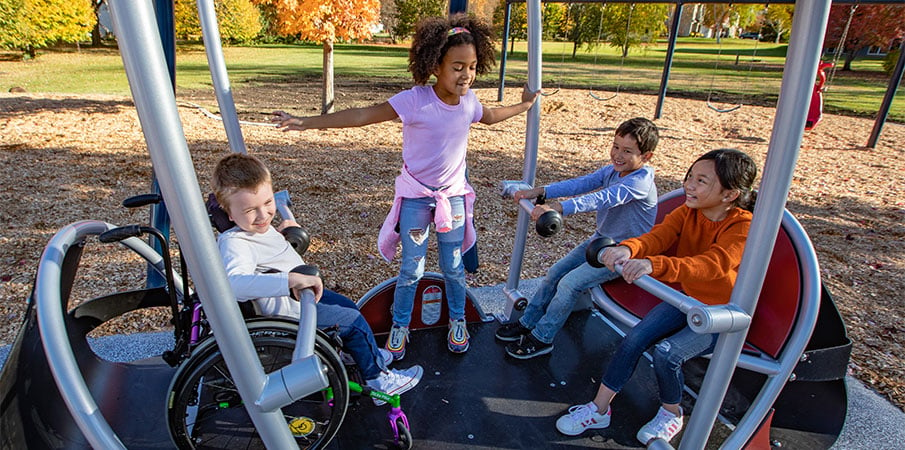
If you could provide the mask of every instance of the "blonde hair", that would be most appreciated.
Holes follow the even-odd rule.
[[[233,153],[219,160],[214,170],[211,183],[214,195],[221,208],[228,211],[230,197],[241,189],[248,189],[253,190],[264,184],[272,184],[271,173],[261,160],[253,156],[240,153]]]

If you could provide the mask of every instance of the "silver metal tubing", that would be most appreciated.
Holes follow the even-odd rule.
[[[268,448],[298,448],[280,411],[262,411],[254,404],[265,384],[266,377],[249,336],[235,330],[244,330],[245,326],[234,295],[227,281],[225,271],[211,229],[180,121],[173,91],[168,81],[159,32],[155,26],[153,5],[147,0],[110,0],[109,4],[128,80],[152,162],[184,256],[221,351],[257,431]]]
[[[109,229],[108,225],[100,221],[82,221],[68,225],[57,232],[45,248],[38,266],[34,292],[39,329],[49,367],[69,411],[77,425],[93,448],[104,449],[122,449],[126,448],[113,431],[99,410],[87,386],[76,361],[66,330],[64,311],[68,306],[62,304],[61,287],[61,273],[63,260],[70,247],[79,244],[89,235],[97,235]]]
[[[784,72],[766,163],[746,246],[730,302],[751,314],[755,309],[782,217],[803,134],[830,8],[831,0],[797,0],[795,9],[798,13],[794,16],[787,60],[795,62],[795,69]],[[703,382],[701,393],[681,444],[680,449],[702,449],[706,443],[746,337],[746,331],[719,335],[714,353]],[[740,447],[740,429],[723,445]]]
[[[603,291],[601,287],[597,286],[590,289],[591,301],[604,313],[606,317],[633,328],[640,320],[639,318],[617,303]],[[777,361],[764,355],[754,355],[742,353],[740,356],[736,367],[752,371],[758,373],[770,376],[780,373],[780,366]],[[611,322],[606,320],[608,324]]]
[[[299,298],[300,307],[299,332],[297,333],[296,346],[293,353],[292,361],[293,361],[314,355],[316,328],[316,303],[313,292],[309,289],[305,289],[300,292],[300,300]],[[326,383],[323,388],[327,387]]]
[[[821,280],[819,266],[813,246],[801,224],[791,214],[786,211],[783,218],[783,228],[788,235],[797,253],[802,282],[801,291],[801,305],[790,335],[780,355],[777,363],[779,371],[768,379],[735,430],[723,444],[725,448],[740,448],[751,436],[768,412],[788,381],[808,343],[816,325],[821,299]]]
[[[232,94],[222,49],[220,32],[213,0],[197,0],[197,6],[204,44],[215,93],[231,151],[241,153],[247,152]]]
[[[541,9],[539,0],[529,0],[526,5],[527,12],[528,32],[528,88],[533,91],[541,89],[541,31]],[[542,97],[538,97],[527,113],[526,123],[524,164],[522,177],[524,182],[529,185],[534,185],[535,179],[539,137],[539,128]],[[520,211],[518,216],[515,237],[506,288],[511,291],[517,290],[523,261],[530,216],[525,211]],[[509,318],[515,304],[509,299],[502,313]]]
[[[280,214],[283,220],[289,220],[294,221],[296,220],[291,210],[292,205],[291,200],[289,193],[285,190],[282,190],[274,193],[274,197],[276,205],[277,210]]]
[[[316,331],[316,304],[313,291],[305,289],[300,292],[300,312],[299,331],[296,337],[296,344],[290,364],[268,375],[265,385],[256,403],[258,407],[265,411],[275,410],[323,389],[329,385],[324,369],[314,352]]]

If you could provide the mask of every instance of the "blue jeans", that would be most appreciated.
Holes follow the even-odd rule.
[[[317,321],[316,326],[320,329],[327,329],[335,326],[343,343],[343,348],[355,361],[364,380],[370,380],[378,377],[382,371],[386,370],[372,331],[366,320],[359,311],[355,303],[348,298],[338,293],[325,289],[322,298],[317,304]]]
[[[418,284],[424,273],[428,242],[435,204],[435,200],[429,196],[422,198],[403,198],[400,209],[399,226],[402,250],[401,255],[401,265],[394,295],[393,311],[393,320],[396,325],[409,326]],[[453,219],[452,230],[444,233],[437,233],[439,264],[444,279],[450,319],[459,319],[465,316],[466,283],[461,249],[464,238],[465,226],[465,202],[463,196],[449,197]]]
[[[629,331],[615,352],[602,380],[604,385],[615,392],[619,392],[627,382],[643,352],[656,342],[653,354],[653,365],[659,388],[660,401],[665,404],[677,404],[681,402],[684,382],[682,367],[687,360],[713,352],[718,334],[697,334],[687,326],[686,315],[674,307],[666,303],[661,303],[656,306],[637,324]]]
[[[590,240],[579,245],[549,268],[538,290],[529,302],[520,321],[521,325],[532,330],[532,335],[541,342],[550,344],[571,313],[578,298],[584,291],[599,284],[617,278],[617,274],[605,268],[595,268],[586,263],[585,252]]]

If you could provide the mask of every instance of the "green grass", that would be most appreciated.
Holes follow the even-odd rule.
[[[679,38],[674,56],[669,83],[669,94],[706,99],[710,93],[720,93],[724,102],[774,105],[779,92],[787,45],[725,38],[720,46],[711,38]],[[668,44],[662,40],[633,50],[623,59],[618,49],[603,44],[590,51],[581,47],[573,59],[571,42],[545,42],[543,46],[543,86],[547,91],[562,87],[587,89],[605,95],[617,90],[656,94],[658,89]],[[10,53],[0,53],[0,89],[6,91],[15,86],[24,87],[28,92],[86,93],[129,95],[129,88],[117,49],[67,48],[40,51],[38,59],[20,62]],[[318,45],[262,45],[250,47],[224,47],[224,54],[232,85],[239,86],[248,83],[276,83],[320,77],[323,51]],[[887,89],[888,77],[883,73],[881,60],[857,60],[851,72],[837,71],[824,97],[826,111],[874,117]],[[334,56],[335,76],[403,81],[411,79],[406,70],[408,49],[403,46],[338,44]],[[211,84],[204,47],[196,44],[180,44],[177,50],[177,87],[181,89],[209,89]],[[509,53],[506,68],[506,83],[511,86],[523,84],[527,78],[526,42],[518,41]],[[890,112],[889,120],[905,123],[905,87],[900,86]],[[496,85],[499,74],[495,71],[481,79],[486,84]]]

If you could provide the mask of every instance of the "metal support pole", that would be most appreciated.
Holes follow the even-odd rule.
[[[816,74],[832,0],[797,0],[787,60],[796,62],[796,70],[785,70],[766,161],[754,214],[747,241],[756,244],[746,246],[730,302],[750,315],[754,312],[777,235],[799,152],[813,84]],[[721,334],[717,341],[713,356],[702,384],[701,392],[679,449],[699,449],[705,446],[733,373],[747,333],[744,329],[740,332]],[[745,438],[735,433],[723,444],[724,448],[742,448]]]
[[[905,40],[903,40],[899,50],[900,52],[897,64],[890,79],[888,87],[879,111],[867,144],[868,148],[875,148],[880,134],[888,116],[889,110],[905,71]]]
[[[174,0],[154,0],[155,18],[172,90],[175,92],[175,33]],[[149,224],[163,233],[164,237],[168,239],[170,232],[170,218],[164,201],[150,206],[149,217]],[[151,267],[147,267],[146,288],[157,287],[165,284],[164,278]],[[158,180],[152,168],[151,192],[158,194],[161,192]],[[149,243],[158,253],[162,252],[161,244],[153,238],[149,238]]]
[[[450,16],[460,13],[464,13],[467,12],[467,0],[450,0],[449,5],[449,12]]]
[[[210,70],[213,85],[231,152],[242,153],[247,152],[231,90],[222,49],[219,27],[213,0],[197,0],[197,6],[204,44]]]
[[[249,414],[266,447],[285,449],[298,448],[280,409],[265,411],[254,405],[267,379],[249,335],[235,332],[246,328],[226,275],[210,226],[176,106],[175,95],[168,83],[159,34],[152,21],[153,13],[150,0],[108,0],[123,62],[151,159],[159,177],[163,196],[167,203],[181,248],[220,349]]]
[[[528,0],[527,5],[528,33],[528,87],[532,92],[541,89],[541,34],[541,13],[540,0]],[[541,99],[539,96],[527,113],[525,151],[523,174],[522,181],[533,186],[535,180],[539,133],[539,128],[541,105]],[[517,223],[517,227],[506,288],[506,292],[514,292],[518,286],[530,219],[530,215],[520,208]],[[507,302],[504,314],[508,316],[515,301],[510,297]]]
[[[668,86],[669,77],[677,39],[679,25],[683,9],[683,4],[681,1],[676,3],[673,14],[666,57],[664,63],[660,86],[655,110],[654,119],[661,119],[663,105]]]
[[[501,51],[501,57],[499,81],[498,94],[497,101],[502,102],[504,97],[505,78],[507,58],[508,58],[508,43],[510,35],[510,30],[511,10],[512,6],[511,2],[506,1],[506,5],[504,17],[504,26]]]

